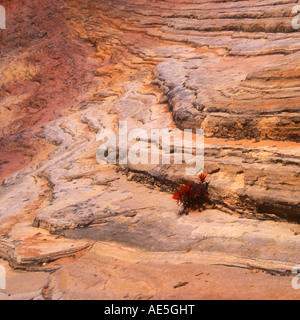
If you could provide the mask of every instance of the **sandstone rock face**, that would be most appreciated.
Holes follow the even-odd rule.
[[[290,277],[277,277],[273,275],[290,275],[292,268],[299,263],[300,179],[299,163],[300,157],[300,89],[300,52],[299,31],[292,29],[293,9],[297,1],[175,1],[97,1],[61,0],[25,1],[22,5],[16,0],[3,1],[7,11],[7,30],[1,30],[0,131],[0,257],[7,260],[11,267],[29,271],[54,272],[37,282],[37,290],[17,292],[13,286],[3,296],[44,299],[73,298],[111,299],[220,298],[290,298],[297,297],[290,285]],[[204,172],[209,175],[211,205],[204,213],[180,217],[171,192],[183,182],[196,178],[186,175],[187,164],[99,164],[95,157],[100,144],[96,133],[107,128],[118,134],[120,121],[126,121],[128,129],[143,129],[149,137],[153,129],[166,129],[172,136],[181,137],[183,129],[204,129]],[[243,283],[265,281],[265,292],[259,287],[245,289]],[[220,279],[216,273],[228,275],[223,289],[212,289]],[[195,280],[202,271],[213,287],[205,286]],[[171,140],[171,160],[177,155],[176,142]],[[145,149],[149,146],[148,137],[138,141]],[[114,277],[133,279],[134,286],[127,281],[117,282]],[[76,291],[73,279],[84,279]],[[280,296],[276,291],[276,285],[283,288]],[[241,272],[246,268],[252,271],[245,275]],[[16,275],[10,270],[12,284]],[[187,282],[191,286],[175,286]],[[227,270],[233,266],[236,273]]]

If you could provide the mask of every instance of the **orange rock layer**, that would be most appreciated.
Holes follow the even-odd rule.
[[[291,12],[297,1],[286,0],[238,1],[88,0],[28,1],[2,0],[7,12],[7,30],[0,30],[0,256],[14,268],[54,272],[35,297],[47,299],[78,297],[107,298],[179,298],[177,283],[192,282],[198,268],[206,270],[213,264],[232,267],[239,268],[236,288],[242,288],[243,281],[254,281],[252,275],[244,277],[241,269],[264,270],[271,274],[289,275],[292,267],[299,263],[300,143],[300,89],[300,51],[299,32],[293,29],[291,23],[294,16]],[[118,130],[119,120],[127,120],[128,129],[140,128],[148,132],[153,129],[205,129],[205,171],[208,175],[211,208],[200,214],[178,217],[179,209],[169,193],[188,178],[185,173],[186,165],[101,165],[96,160],[97,147],[96,134],[101,129]],[[275,284],[282,285],[284,298],[294,297],[289,278],[276,280],[270,275],[255,278],[264,280],[269,291],[261,294],[259,289],[250,289],[242,296],[273,297]],[[198,285],[179,287],[183,296],[197,298],[197,292],[202,288],[201,297],[237,297],[240,292],[227,295],[233,276],[229,274],[225,292]],[[133,277],[138,289],[123,287],[113,281],[113,275],[129,279]],[[157,270],[171,271],[177,269],[175,284],[168,276],[157,276]],[[85,280],[87,290],[80,284],[77,290],[71,285],[76,277]],[[110,247],[125,256],[116,261],[112,253],[108,258]],[[134,262],[134,273],[130,270],[112,271]],[[143,277],[150,258],[153,264],[149,277]],[[91,277],[91,268],[103,278]],[[177,267],[191,262],[190,268]],[[149,284],[154,276],[158,285]]]

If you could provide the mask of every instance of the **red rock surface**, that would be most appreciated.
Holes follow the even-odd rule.
[[[136,1],[57,0],[28,1],[4,0],[0,3],[7,9],[7,30],[0,30],[0,257],[8,261],[9,286],[0,298],[41,299],[167,299],[216,299],[299,299],[299,293],[291,288],[291,270],[299,261],[300,230],[299,127],[299,72],[300,51],[299,32],[291,28],[292,8],[298,2],[289,0],[239,1]],[[187,178],[184,165],[100,165],[96,160],[97,142],[95,133],[105,128],[117,131],[119,120],[127,120],[128,128],[157,129],[167,128],[175,134],[176,128],[205,129],[205,171],[208,175],[212,205],[204,213],[178,217],[179,209],[173,201],[171,191]],[[23,288],[16,288],[18,276],[23,279]],[[31,271],[41,271],[41,276],[35,279]],[[21,274],[14,272],[15,268],[23,270]],[[177,283],[189,283],[178,288]]]
[[[2,75],[0,92],[1,116],[0,147],[2,151],[0,157],[1,168],[0,179],[11,173],[15,172],[32,162],[37,155],[45,148],[44,142],[35,137],[36,133],[40,126],[69,112],[72,106],[81,99],[93,82],[92,74],[92,63],[88,58],[92,51],[90,47],[82,43],[72,36],[72,32],[66,22],[64,15],[67,5],[62,1],[26,1],[21,4],[17,1],[4,0],[0,3],[6,8],[7,16],[7,29],[1,32],[1,59],[0,66]]]

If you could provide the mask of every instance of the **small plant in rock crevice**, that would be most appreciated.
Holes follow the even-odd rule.
[[[205,208],[206,204],[210,204],[208,188],[209,182],[205,182],[207,175],[202,173],[199,177],[199,182],[195,182],[187,181],[184,185],[180,187],[180,189],[173,194],[173,199],[176,200],[177,204],[182,206],[183,208],[179,213],[179,215],[187,215],[191,211],[201,211]]]

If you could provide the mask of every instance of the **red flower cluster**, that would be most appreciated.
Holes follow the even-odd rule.
[[[203,184],[203,182],[204,182],[207,176],[208,175],[206,175],[202,173],[201,173],[199,177],[199,178]]]
[[[193,211],[197,210],[201,211],[205,206],[205,204],[209,203],[208,184],[205,180],[208,175],[202,174],[199,177],[200,182],[199,183],[187,181],[185,185],[181,186],[181,188],[173,194],[173,199],[176,200],[177,204],[181,204],[183,206],[183,210],[179,214],[188,214],[189,211]]]

